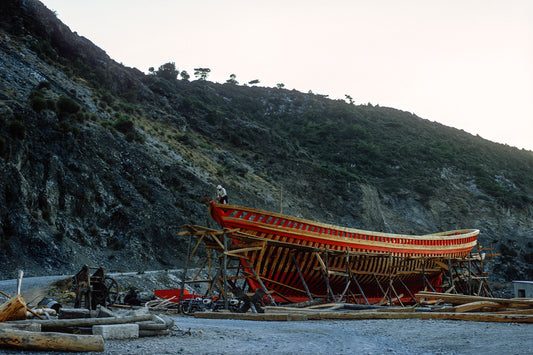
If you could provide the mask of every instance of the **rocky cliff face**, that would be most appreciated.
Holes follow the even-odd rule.
[[[449,229],[476,228],[481,230],[480,243],[504,254],[494,265],[496,279],[533,279],[533,207],[529,204],[519,207],[505,207],[477,187],[470,176],[460,169],[444,168],[439,172],[442,184],[433,190],[430,198],[421,198],[420,193],[407,189],[393,194],[370,182],[338,180],[316,172],[318,163],[312,151],[299,147],[272,132],[267,126],[248,121],[243,117],[231,119],[220,118],[215,111],[200,114],[198,108],[210,100],[228,101],[217,85],[203,82],[177,83],[172,91],[164,81],[148,78],[137,70],[120,66],[86,39],[73,34],[36,0],[3,1],[0,11],[0,166],[0,278],[14,277],[16,269],[24,269],[27,274],[75,273],[85,264],[104,267],[108,270],[133,271],[180,267],[185,262],[186,242],[177,235],[185,223],[214,226],[208,219],[204,196],[214,196],[214,187],[221,182],[228,189],[231,203],[278,211],[281,203],[284,213],[341,225],[400,233],[430,233]],[[277,95],[289,105],[304,95],[262,89],[265,102]],[[96,88],[92,79],[106,81],[105,90]],[[207,101],[190,100],[186,92],[193,92]],[[221,122],[222,130],[212,122]]]
[[[95,105],[95,94],[81,83],[74,80],[52,64],[48,64],[29,48],[40,39],[26,33],[19,34],[3,31],[0,35],[1,78],[0,83],[0,105],[3,149],[0,161],[0,243],[1,277],[12,277],[14,270],[21,268],[35,274],[74,272],[84,263],[92,266],[105,265],[108,269],[141,271],[150,268],[165,268],[182,265],[182,241],[176,235],[184,223],[205,223],[205,209],[199,197],[211,189],[208,184],[182,165],[178,155],[168,156],[169,152],[152,141],[141,144],[127,141],[124,135],[97,122],[110,116],[109,112],[101,112]],[[65,113],[57,109],[31,109],[35,92],[47,102],[58,103],[62,100],[79,106],[85,118],[63,117]],[[36,2],[21,2],[19,23],[47,10]],[[87,42],[55,23],[53,35],[65,41]],[[103,52],[91,44],[87,55],[94,61],[111,62],[110,70],[119,65],[110,61]],[[131,70],[123,68],[114,75],[132,81],[138,80],[130,74]],[[80,53],[87,47],[81,46]]]

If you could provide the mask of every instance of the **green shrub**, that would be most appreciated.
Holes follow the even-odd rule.
[[[71,132],[75,135],[78,135],[79,133],[79,128],[71,124],[70,122],[64,120],[62,121],[61,121],[57,124],[54,127],[55,130],[65,133]]]
[[[65,96],[61,96],[57,102],[56,107],[57,105],[57,110],[59,115],[66,115],[66,116],[77,113],[80,109],[80,106],[72,99]]]
[[[79,111],[74,115],[74,117],[75,121],[80,123],[84,122],[87,118],[87,114],[85,112]]]
[[[122,116],[112,125],[118,131],[124,134],[125,134],[134,130],[134,124],[129,118]]]
[[[33,90],[29,96],[30,102],[30,106],[34,111],[39,112],[46,110],[51,110],[56,111],[56,106],[55,102],[51,99],[46,99],[42,91],[37,90]],[[50,83],[46,82],[41,82],[39,86],[40,88],[42,83]]]
[[[100,108],[102,110],[106,110],[107,106],[107,104],[103,101],[99,101],[98,104],[98,108]]]
[[[49,42],[45,40],[41,40],[31,45],[32,48],[37,54],[41,59],[50,59],[53,61],[57,60],[58,56],[57,53],[53,47],[51,46]]]
[[[135,140],[136,139],[136,135],[134,131],[130,131],[125,134],[125,137],[126,141],[131,142]]]
[[[30,106],[34,111],[39,112],[40,112],[48,108],[47,100],[45,99],[41,96],[35,95],[30,98]]]
[[[21,140],[25,138],[25,133],[26,129],[24,125],[21,121],[17,120],[10,122],[7,128],[8,130],[9,135],[13,138],[19,139]]]
[[[56,111],[56,105],[55,101],[51,99],[47,99],[46,102],[46,109],[53,111]]]
[[[114,102],[114,99],[112,95],[107,91],[105,91],[102,96],[102,100],[107,104],[110,105]]]
[[[138,109],[136,105],[127,103],[120,102],[122,103],[119,103],[119,109],[120,109],[127,113],[131,114],[135,113]]]
[[[194,142],[190,136],[191,135],[185,134],[180,135],[176,135],[175,138],[176,139],[182,143],[185,144],[192,146],[194,146]]]

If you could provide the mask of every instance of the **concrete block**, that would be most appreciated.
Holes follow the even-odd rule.
[[[105,339],[124,339],[139,338],[139,328],[138,324],[112,324],[110,325],[95,325],[92,327],[93,335],[101,335]]]

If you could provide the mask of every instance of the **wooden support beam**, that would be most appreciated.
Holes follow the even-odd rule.
[[[350,280],[348,280],[348,281],[343,292],[342,293],[336,301],[336,302],[340,302],[344,297],[349,288],[350,284]]]
[[[304,312],[298,309],[298,312],[290,312],[284,313],[280,312],[272,313],[237,313],[215,312],[198,312],[194,313],[194,318],[227,319],[254,320],[259,321],[294,321],[317,320],[325,319],[348,320],[383,319],[432,319],[455,320],[486,322],[527,323],[533,323],[533,315],[523,314],[505,314],[483,313],[420,312],[376,312],[370,311],[347,312],[311,311]]]
[[[40,332],[41,330],[41,325],[39,324],[29,322],[21,323],[7,322],[3,322],[5,323],[0,323],[0,330],[23,330],[27,331]]]
[[[238,254],[233,252],[234,251],[229,251],[227,252],[223,252],[224,255],[232,257],[236,257],[237,258],[249,260],[249,258],[245,256],[241,255]]]
[[[272,292],[289,303],[292,303],[292,301],[280,293],[274,290]]]
[[[399,276],[397,276],[397,278],[405,289],[406,289],[411,299],[412,300],[416,303],[414,304],[419,304],[419,303],[416,297],[415,297],[407,286]]]
[[[193,277],[192,282],[196,281],[198,277],[205,267],[208,261],[208,258],[206,258],[203,263],[201,267],[199,269],[196,275]]]
[[[384,296],[383,299],[387,298],[388,301],[392,304],[391,300],[388,295],[388,292],[385,292],[380,283],[375,274],[373,274],[375,282],[376,282]]]
[[[310,292],[306,282],[300,269],[293,254],[291,254],[291,256],[293,263],[294,264],[300,279],[303,285],[309,300],[313,300],[312,294]]]
[[[427,287],[428,285],[430,289],[434,292],[436,292],[436,291],[427,278],[426,279],[425,273],[422,273],[422,276],[424,280],[425,284],[427,284]]]
[[[243,253],[251,251],[262,250],[263,248],[263,246],[256,246],[254,247],[249,247],[237,249],[233,249],[229,250],[229,253],[235,254],[239,253]]]
[[[347,262],[347,266],[346,268],[347,272],[349,275],[350,279],[354,281],[367,305],[369,305],[370,304],[364,292],[351,268]]]
[[[190,253],[189,257],[189,261],[195,253],[197,249],[203,240],[205,236],[205,233],[202,233],[197,243],[193,249],[194,250]]]
[[[226,232],[227,231],[224,231],[223,236],[223,245],[224,249],[223,258],[223,282],[224,304],[224,309],[229,309],[228,290],[227,276],[228,252],[228,238]]]
[[[455,307],[455,312],[457,313],[473,311],[479,310],[485,307],[489,307],[498,308],[503,306],[499,303],[497,302],[487,301],[478,301],[474,302],[464,304],[460,305],[459,305]]]
[[[335,275],[344,277],[348,277],[348,274],[344,272],[340,272],[336,271],[328,270],[328,275]]]
[[[222,250],[226,250],[225,249],[223,242],[221,242],[217,236],[213,235],[212,236],[213,240],[217,243]]]
[[[398,294],[395,289],[393,283],[391,282],[389,287],[393,292],[398,302],[402,307],[404,306],[401,300],[401,299],[403,296],[403,294],[398,295]]]
[[[119,317],[91,318],[65,319],[37,320],[35,319],[30,322],[40,324],[43,331],[46,331],[50,329],[64,328],[71,327],[90,327],[94,325],[121,324],[133,323],[143,321],[152,320],[154,315],[147,313],[145,314],[138,315]]]
[[[435,263],[441,267],[441,269],[448,271],[449,270],[449,266],[446,264],[438,260],[434,260]]]
[[[329,281],[328,271],[327,264],[323,261],[318,252],[314,252],[315,256],[319,262],[322,268],[321,270],[326,284],[326,293],[331,296],[332,300],[336,300],[333,292],[330,286]],[[327,257],[327,248],[326,250],[326,259]]]
[[[271,301],[272,305],[276,305],[276,303],[272,296],[270,295],[269,290],[268,290],[259,276],[256,272],[251,266],[248,261],[244,260],[250,270],[252,271],[255,278],[261,287],[262,289],[267,295]]]
[[[306,291],[289,285],[283,283],[264,277],[262,279],[270,283],[272,283],[286,288],[291,290],[299,292],[303,294],[306,294]],[[244,273],[248,275],[248,277],[250,277],[254,275],[251,273]],[[313,293],[313,297],[317,297],[317,295]]]

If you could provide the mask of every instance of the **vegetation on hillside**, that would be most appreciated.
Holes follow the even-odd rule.
[[[410,113],[390,108],[367,105],[356,105],[340,100],[332,100],[319,95],[276,88],[239,86],[230,80],[224,84],[211,83],[203,77],[195,81],[179,80],[179,71],[172,62],[160,66],[158,70],[140,79],[156,94],[166,98],[174,111],[194,123],[193,127],[216,141],[222,142],[260,154],[270,154],[275,157],[286,159],[305,153],[315,165],[317,173],[347,181],[368,181],[393,194],[404,189],[417,191],[423,200],[429,198],[433,189],[441,184],[441,172],[443,168],[458,169],[468,174],[480,189],[503,204],[521,207],[533,201],[533,156],[531,152],[488,141],[480,137],[418,117]],[[63,64],[68,71],[85,79],[99,93],[101,109],[111,108],[127,115],[142,105],[143,99],[139,97],[134,86],[125,91],[123,87],[113,87],[106,72],[95,70],[77,59]],[[269,138],[270,151],[264,152],[264,138]],[[120,122],[115,122],[114,127],[124,127]],[[265,131],[271,131],[268,137],[264,137]],[[129,135],[130,140],[140,140]]]
[[[127,135],[129,141],[142,142],[143,138],[133,129],[135,122],[146,121],[155,115],[146,107],[154,98],[142,93],[139,85],[144,84],[156,95],[165,101],[167,114],[183,118],[193,130],[185,134],[171,133],[175,142],[194,144],[194,132],[228,149],[246,149],[249,153],[248,160],[261,159],[267,163],[278,160],[302,159],[311,165],[315,173],[340,181],[367,181],[390,193],[397,193],[405,189],[415,191],[426,201],[441,183],[443,169],[457,170],[468,175],[478,188],[504,205],[520,207],[533,202],[533,156],[531,152],[488,141],[477,136],[424,119],[410,113],[384,107],[353,104],[358,99],[347,96],[348,103],[342,100],[331,100],[321,95],[286,90],[280,85],[276,88],[239,86],[234,73],[224,85],[207,81],[210,68],[195,68],[196,80],[190,82],[188,72],[179,70],[174,62],[164,63],[146,75],[134,69],[122,68],[122,74],[109,69],[111,61],[104,63],[98,59],[106,55],[85,45],[85,40],[58,26],[54,13],[43,11],[43,21],[37,22],[26,19],[25,25],[40,36],[34,40],[32,47],[41,58],[60,67],[63,72],[83,79],[98,97],[97,106],[112,119],[106,125]],[[71,98],[61,97],[54,100],[41,93],[47,89],[43,83],[31,98],[31,107],[37,111],[53,108],[63,117],[76,117],[82,122],[87,116]],[[11,128],[18,136],[22,128]],[[46,24],[51,26],[46,31],[41,31]]]
[[[186,254],[186,244],[176,236],[176,230],[185,223],[207,223],[204,198],[219,181],[230,188],[232,202],[275,210],[337,224],[404,233],[468,227],[483,229],[480,240],[495,244],[502,257],[498,265],[500,274],[515,278],[530,274],[533,245],[530,239],[533,192],[533,153],[493,142],[392,108],[358,104],[358,99],[346,94],[346,100],[332,100],[323,95],[287,90],[281,82],[273,88],[260,87],[258,78],[242,85],[234,73],[223,83],[209,82],[210,68],[194,68],[192,76],[172,61],[150,68],[147,74],[118,64],[88,40],[73,33],[37,0],[9,0],[0,2],[0,51],[4,71],[0,107],[0,165],[1,181],[0,250],[4,270],[16,270],[19,265],[33,262],[37,270],[71,268],[80,256],[91,255],[92,260],[121,268],[123,262],[154,266],[154,260],[165,267],[174,267],[182,260],[175,253]]]
[[[533,156],[531,152],[491,142],[463,131],[423,119],[410,113],[378,106],[349,104],[341,100],[331,100],[319,95],[308,94],[280,89],[264,88],[200,82],[184,82],[176,80],[161,81],[156,76],[145,79],[151,87],[166,87],[160,92],[173,100],[176,111],[187,117],[194,117],[207,123],[213,131],[222,132],[220,137],[211,137],[251,152],[270,155],[278,159],[295,159],[303,154],[313,162],[319,172],[328,176],[347,181],[369,181],[389,192],[398,192],[404,189],[415,190],[425,199],[431,195],[431,191],[441,184],[442,169],[458,170],[468,174],[477,187],[503,204],[521,207],[533,201]],[[268,141],[269,148],[265,150],[264,141]]]

